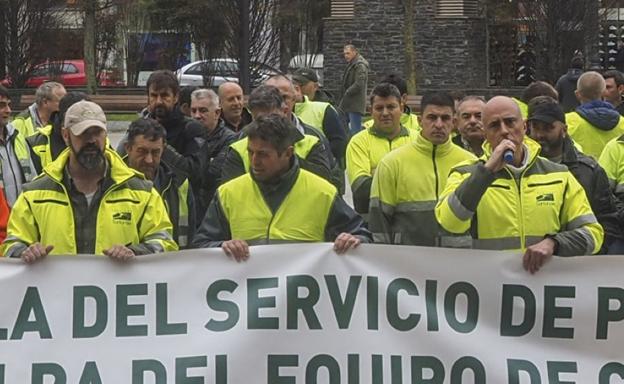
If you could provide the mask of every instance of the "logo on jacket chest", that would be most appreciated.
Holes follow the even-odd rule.
[[[131,212],[117,212],[112,215],[113,223],[118,224],[124,224],[128,225],[130,224],[132,220],[132,216]]]
[[[554,195],[551,193],[544,193],[546,194],[541,194],[536,197],[536,203],[538,206],[541,205],[554,205],[555,203]]]

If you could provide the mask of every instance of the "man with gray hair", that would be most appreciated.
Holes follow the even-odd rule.
[[[581,146],[584,153],[598,159],[605,145],[611,140],[624,134],[624,120],[612,104],[602,100],[602,96],[606,88],[605,80],[599,72],[589,71],[580,76],[578,80],[576,94],[577,98],[581,104],[572,112],[567,113],[565,117],[568,128],[568,132],[572,139]]]
[[[176,170],[186,175],[191,182],[196,199],[197,217],[202,218],[208,205],[220,183],[221,171],[229,145],[236,140],[237,134],[230,130],[221,119],[221,110],[219,97],[212,89],[197,89],[191,93],[191,102],[190,109],[192,118],[201,123],[205,129],[205,142],[198,152],[185,157],[180,155],[168,145],[163,155],[163,160]]]
[[[11,124],[25,137],[28,137],[39,131],[40,129],[52,124],[53,120],[52,115],[59,111],[59,103],[61,99],[66,93],[64,86],[57,82],[46,82],[39,86],[35,93],[35,102],[26,109],[17,115]]]
[[[298,158],[298,162],[301,168],[331,181],[329,159],[327,155],[328,151],[318,137],[307,133],[303,133],[296,127],[291,115],[291,105],[283,97],[283,92],[277,87],[270,85],[261,85],[250,94],[248,106],[254,120],[269,114],[277,114],[287,118],[294,123],[290,126],[294,144],[294,155]],[[222,180],[225,182],[249,172],[250,168],[249,156],[247,152],[247,138],[245,137],[231,145],[222,168]],[[246,135],[246,130],[242,133]]]

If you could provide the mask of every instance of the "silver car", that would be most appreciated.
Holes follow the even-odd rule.
[[[176,76],[179,82],[180,86],[200,86],[208,85],[213,87],[217,87],[225,82],[239,82],[239,64],[235,59],[223,58],[218,58],[209,61],[205,60],[193,62],[182,67],[176,71]],[[252,64],[251,75],[253,85],[258,84],[270,76],[281,73],[281,72],[265,64]]]

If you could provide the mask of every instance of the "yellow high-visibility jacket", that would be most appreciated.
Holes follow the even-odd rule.
[[[624,134],[624,118],[620,116],[617,125],[609,130],[599,128],[593,125],[575,111],[566,114],[565,116],[569,134],[572,139],[581,146],[584,153],[597,159],[599,159],[606,144],[610,141]]]
[[[354,205],[356,210],[360,213],[364,213],[368,212],[370,189],[373,175],[377,166],[383,157],[391,151],[415,140],[417,132],[406,128],[402,126],[399,135],[391,140],[376,132],[374,127],[362,130],[352,137],[347,147],[346,156],[346,170],[353,194]]]
[[[110,173],[113,183],[105,192],[98,208],[95,238],[95,254],[102,254],[104,250],[116,244],[129,246],[143,244],[157,252],[178,250],[178,246],[171,237],[172,227],[164,204],[160,195],[140,173],[127,167],[117,153],[107,148],[104,152],[110,167]],[[63,183],[64,168],[69,160],[69,152],[67,148],[58,158],[47,166],[39,177],[24,186],[24,190],[14,205],[9,221],[6,239],[2,246],[4,255],[9,257],[18,256],[25,247],[37,242],[55,247],[50,254],[76,254],[76,231],[71,200]]]
[[[525,137],[525,150],[528,154],[526,167],[517,176],[507,166],[495,174],[487,170],[484,165],[490,153],[490,147],[485,145],[486,153],[481,159],[460,164],[452,170],[443,195],[435,210],[437,220],[445,230],[454,233],[463,233],[470,230],[474,248],[497,250],[523,250],[549,236],[558,242],[557,255],[566,256],[594,254],[601,248],[604,232],[593,213],[583,188],[565,166],[551,162],[539,156],[540,145]]]
[[[375,241],[390,244],[397,244],[431,246],[451,246],[456,244],[460,246],[466,244],[465,237],[463,244],[458,244],[459,238],[451,236],[443,236],[434,215],[434,208],[446,184],[450,170],[460,162],[477,159],[473,154],[457,146],[449,139],[446,143],[434,145],[419,133],[415,141],[390,153],[381,160],[374,175],[372,184],[369,214],[369,228],[373,233]],[[472,243],[468,237],[468,246]]]

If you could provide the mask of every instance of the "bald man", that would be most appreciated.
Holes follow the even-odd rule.
[[[251,115],[244,106],[244,97],[242,88],[236,82],[225,82],[220,85],[218,89],[218,96],[220,101],[221,113],[220,119],[226,127],[235,132],[240,132],[245,125],[249,124],[252,120]]]
[[[446,231],[459,234],[469,232],[473,239],[473,248],[495,250],[513,250],[523,253],[523,267],[533,274],[553,255],[570,256],[596,253],[602,246],[604,231],[595,217],[582,187],[566,167],[538,156],[540,149],[539,144],[525,136],[525,125],[519,107],[510,97],[497,96],[489,101],[484,108],[483,119],[486,140],[485,157],[458,165],[451,172],[444,191],[435,211],[437,220]]]
[[[584,153],[598,159],[607,143],[611,140],[624,134],[624,119],[611,103],[601,100],[606,88],[606,83],[602,75],[597,72],[589,71],[579,77],[577,84],[576,96],[580,104],[574,111],[566,114],[566,121],[570,137],[581,146]]]

